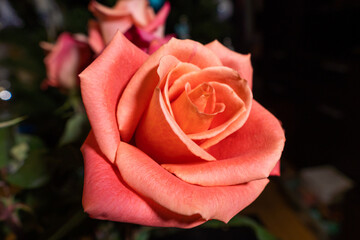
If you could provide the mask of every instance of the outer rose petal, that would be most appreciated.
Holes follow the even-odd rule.
[[[231,68],[237,71],[240,75],[240,77],[246,79],[251,90],[252,86],[253,70],[250,59],[251,55],[249,54],[246,55],[240,54],[229,49],[224,46],[219,42],[216,40],[206,45],[205,46],[213,51],[220,59],[223,65]]]
[[[118,32],[107,48],[106,47],[100,56],[79,75],[81,80],[81,90],[84,103],[94,134],[100,147],[107,158],[113,162],[115,158],[115,153],[120,140],[120,137],[116,120],[116,107],[119,98],[124,88],[135,72],[147,58],[146,54],[131,43],[119,32]]]
[[[281,170],[280,166],[280,162],[279,160],[273,169],[270,174],[270,176],[280,176]]]
[[[197,226],[205,221],[198,216],[193,216],[189,217],[180,215],[172,212],[160,206],[149,199],[145,199],[136,194],[122,179],[117,169],[109,163],[101,152],[92,133],[90,133],[82,148],[85,166],[83,201],[84,210],[93,218],[115,221],[135,223],[143,225],[167,227],[173,227],[188,228]]]
[[[218,187],[206,187],[198,186],[186,183],[176,177],[158,165],[155,161],[135,147],[124,142],[121,142],[117,151],[116,163],[125,182],[140,194],[145,197],[150,199],[170,210],[182,215],[191,216],[200,214],[204,220],[216,219],[227,222],[236,214],[255,200],[262,191],[268,182],[268,179],[264,179],[250,182],[242,185]]]
[[[140,119],[142,114],[145,110],[158,83],[159,79],[156,72],[156,68],[158,65],[161,58],[167,55],[171,55],[183,62],[191,63],[201,68],[213,66],[220,66],[222,65],[219,59],[213,52],[197,42],[190,40],[180,40],[172,38],[168,43],[163,45],[160,49],[150,56],[146,62],[140,67],[127,86],[119,102],[117,112],[119,128],[122,139],[127,142],[131,139]]]
[[[278,164],[284,145],[285,139],[283,130],[278,120],[269,112],[253,99],[253,105],[248,119],[244,126],[230,136],[209,149],[208,151],[220,161],[192,164],[167,164],[161,165],[166,169],[185,181],[190,183],[208,186],[229,185],[237,184],[268,177],[271,173],[274,175],[279,174]]]

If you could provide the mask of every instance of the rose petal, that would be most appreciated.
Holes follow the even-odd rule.
[[[96,21],[92,20],[90,20],[88,25],[89,43],[92,49],[96,54],[100,54],[101,51],[105,48],[105,44],[101,34],[100,26],[99,25]]]
[[[199,139],[211,137],[204,142],[200,144],[202,148],[206,149],[217,143],[223,139],[231,134],[242,126],[245,122],[251,109],[252,95],[251,91],[247,84],[247,81],[239,78],[239,74],[234,70],[227,67],[221,66],[214,67],[210,67],[206,68],[201,71],[185,74],[179,78],[170,86],[169,91],[169,98],[171,102],[173,100],[180,95],[183,90],[186,83],[189,82],[191,85],[193,87],[205,82],[216,82],[223,83],[229,86],[239,97],[243,101],[245,105],[245,112],[235,119],[233,119],[226,125],[226,129],[219,131],[220,127],[218,129],[210,130],[205,133],[200,133],[200,135],[189,135],[194,139]]]
[[[116,149],[120,140],[120,137],[116,120],[116,107],[119,97],[129,80],[142,63],[146,60],[147,56],[144,52],[139,49],[130,42],[118,31],[111,43],[104,50],[96,60],[90,65],[79,75],[81,80],[81,90],[84,103],[91,125],[98,143],[103,152],[110,161],[114,161]]]
[[[183,131],[187,134],[202,132],[208,130],[215,116],[219,113],[223,112],[225,108],[225,105],[220,103],[216,104],[215,101],[215,92],[211,85],[207,83],[204,83],[191,90],[189,82],[185,87],[185,91],[174,101],[171,104],[172,111],[173,111],[176,122]]]
[[[186,135],[171,116],[167,109],[159,88],[156,88],[149,104],[148,110],[145,112],[137,128],[135,136],[136,145],[143,151],[155,159],[160,163],[170,163],[202,161],[204,160],[209,161],[216,160],[213,157],[186,136]]]
[[[167,18],[170,11],[170,4],[169,2],[165,2],[163,6],[157,13],[155,17],[148,25],[143,28],[144,31],[148,32],[152,32],[156,30],[159,27],[165,24]],[[156,36],[160,38],[163,37],[163,34],[159,36]]]
[[[251,89],[252,87],[253,69],[251,63],[251,59],[250,61],[251,56],[250,54],[244,55],[233,51],[229,49],[224,46],[219,42],[216,40],[206,45],[205,46],[213,51],[220,59],[223,65],[231,68],[237,71],[240,75],[240,77],[247,80],[250,87]]]
[[[229,128],[229,126],[242,116],[246,114],[246,110],[244,102],[239,97],[234,91],[233,89],[226,84],[215,82],[209,82],[215,90],[216,94],[217,102],[222,103],[225,107],[224,111],[216,115],[213,120],[211,126],[209,130],[193,134],[188,135],[191,139],[196,140],[201,140],[211,138],[218,136]],[[220,141],[221,139],[217,140]]]
[[[143,27],[147,26],[154,17],[154,13],[149,13],[150,11],[153,12],[153,10],[149,5],[149,4],[148,0],[138,0],[134,1],[119,1],[118,3],[119,5],[123,3],[124,2],[128,2],[128,9],[131,13],[132,18],[136,26]]]
[[[98,19],[101,30],[102,35],[106,44],[108,44],[111,40],[117,31],[124,33],[133,25],[133,21],[131,15],[131,13],[125,3],[128,2],[134,2],[132,1],[120,1],[114,8],[110,8],[99,3],[95,1],[91,1],[89,5],[89,9],[96,17]],[[120,2],[124,2],[120,5]]]
[[[278,161],[273,169],[270,174],[270,176],[280,176],[281,172],[280,163],[280,161]]]
[[[155,161],[135,147],[124,142],[121,142],[118,147],[116,162],[121,175],[126,183],[143,196],[150,199],[170,210],[182,215],[191,216],[200,214],[204,220],[215,219],[227,222],[236,214],[255,200],[262,191],[268,182],[268,179],[259,180],[235,186],[215,187],[206,187],[198,186],[186,183],[176,177],[158,165]]]
[[[168,86],[173,84],[174,81],[181,76],[190,72],[198,71],[201,69],[196,66],[192,64],[188,63],[183,63],[179,61],[179,63],[169,71],[165,79],[159,76],[161,80],[162,79],[159,84],[159,86],[162,91],[163,97],[165,101],[167,107],[172,117],[173,115],[174,117],[172,110],[168,94]],[[162,60],[167,61],[169,61],[165,58],[176,57],[170,56],[166,56],[162,58]],[[159,68],[161,64],[161,60],[159,66]]]
[[[183,216],[170,211],[152,201],[152,200],[141,197],[132,190],[123,180],[119,173],[118,169],[107,161],[105,156],[101,154],[101,152],[92,133],[90,133],[82,148],[84,159],[84,179],[83,202],[84,211],[88,213],[93,218],[114,221],[134,223],[143,225],[167,227],[175,227],[186,228],[195,227],[205,221],[198,216]]]
[[[127,142],[131,139],[142,114],[150,101],[153,92],[159,81],[159,78],[156,73],[156,68],[158,65],[160,60],[163,56],[170,55],[174,56],[182,62],[187,62],[196,65],[200,68],[203,68],[213,66],[221,66],[221,63],[217,56],[210,50],[201,44],[191,40],[180,40],[172,38],[168,43],[163,45],[160,49],[150,56],[148,59],[135,74],[127,86],[119,102],[117,112],[119,128],[123,140]],[[137,103],[128,105],[130,103]]]
[[[280,158],[284,145],[285,139],[283,130],[278,120],[269,112],[254,100],[250,115],[243,127],[218,144],[207,150],[216,157],[218,161],[202,163],[186,164],[162,164],[163,167],[186,182],[207,186],[232,185],[268,177],[278,162]]]

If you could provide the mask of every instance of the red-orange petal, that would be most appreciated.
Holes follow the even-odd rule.
[[[229,49],[224,46],[219,42],[216,40],[206,45],[205,46],[212,50],[220,59],[223,65],[231,68],[237,71],[240,75],[240,77],[248,81],[250,88],[252,88],[253,72],[253,70],[251,62],[251,56],[250,54],[246,54],[246,55],[235,52]]]
[[[207,150],[216,157],[218,161],[204,163],[184,164],[162,164],[163,167],[186,182],[206,186],[210,186],[233,185],[243,183],[257,179],[267,178],[270,174],[274,175],[278,172],[277,165],[284,147],[285,138],[283,130],[278,120],[269,112],[258,103],[254,101],[250,115],[243,127],[218,144]]]
[[[144,114],[137,128],[135,136],[136,146],[160,163],[172,163],[202,161],[212,161],[216,159],[213,157],[191,140],[187,136],[180,128],[168,111],[159,88],[156,88],[153,93],[153,96],[150,102],[147,110]]]
[[[110,161],[114,161],[116,149],[120,140],[116,117],[116,107],[119,98],[123,90],[134,73],[146,59],[147,55],[130,42],[119,31],[112,41],[92,64],[91,64],[79,75],[81,80],[81,91],[83,100],[89,120],[100,148]]]
[[[210,50],[199,43],[191,40],[180,40],[173,38],[166,44],[165,44],[154,53],[148,59],[135,74],[124,91],[123,95],[119,102],[117,111],[119,128],[123,140],[127,142],[130,140],[142,115],[149,103],[153,92],[159,81],[159,78],[155,72],[161,58],[167,55],[171,55],[183,62],[191,63],[201,68],[213,66],[221,66],[221,63],[217,56]]]
[[[116,166],[112,165],[101,152],[92,133],[90,133],[82,148],[84,159],[84,178],[83,201],[84,211],[88,213],[90,217],[100,219],[113,221],[126,222],[150,226],[187,228],[194,227],[205,221],[198,216],[183,216],[170,211],[152,201],[152,200],[141,197],[124,182]]]
[[[204,220],[216,219],[227,223],[231,218],[256,199],[268,182],[268,178],[249,182],[248,183],[234,186],[214,187],[205,187],[189,184],[179,179],[158,165],[155,161],[138,149],[121,141],[117,154],[116,164],[125,182],[137,192],[146,198],[151,199],[160,205],[172,211],[182,215],[189,216],[200,215]]]

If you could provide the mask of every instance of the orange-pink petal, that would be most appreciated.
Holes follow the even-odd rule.
[[[116,167],[110,163],[102,153],[92,133],[90,133],[82,148],[84,159],[84,178],[83,201],[84,211],[94,218],[113,221],[126,222],[150,226],[167,227],[175,227],[186,228],[195,227],[205,221],[198,216],[185,216],[172,212],[149,199],[144,198],[140,196],[125,183]]]
[[[215,116],[219,113],[223,112],[225,108],[225,105],[220,103],[216,104],[215,96],[215,92],[211,85],[207,83],[204,83],[191,90],[189,82],[185,87],[185,91],[174,101],[171,104],[171,108],[176,122],[183,131],[184,133],[188,134],[202,132],[208,130]]]
[[[208,150],[218,161],[204,163],[182,164],[167,164],[161,165],[166,169],[186,182],[206,186],[234,185],[258,179],[267,178],[270,174],[275,175],[279,169],[277,168],[280,157],[283,150],[285,139],[284,132],[279,121],[269,112],[254,100],[250,115],[243,127],[219,143]]]
[[[129,141],[135,131],[136,127],[152,96],[152,94],[159,81],[159,78],[156,73],[156,69],[162,56],[171,55],[183,62],[191,63],[201,68],[213,66],[221,66],[221,63],[217,56],[210,50],[199,43],[191,40],[180,40],[172,38],[167,44],[165,44],[153,54],[147,60],[135,74],[126,88],[121,99],[120,99],[117,112],[119,128],[124,141]],[[129,102],[137,104],[134,104],[129,105]]]
[[[229,49],[224,46],[219,42],[216,40],[206,45],[206,47],[212,50],[220,59],[223,65],[231,68],[237,71],[240,75],[240,77],[248,81],[250,88],[252,88],[253,69],[251,63],[251,56],[250,54],[246,54],[246,55],[235,52]]]
[[[130,79],[135,72],[147,58],[146,54],[131,43],[119,31],[111,43],[104,50],[97,59],[80,74],[82,96],[88,117],[98,143],[104,154],[110,161],[114,161],[116,149],[119,143],[120,139],[116,118],[116,108],[120,95]]]
[[[190,83],[191,87],[196,86],[205,82],[216,82],[228,85],[233,91],[243,102],[245,106],[243,113],[241,110],[237,111],[239,115],[235,119],[231,119],[231,122],[226,122],[217,129],[212,130],[210,129],[205,133],[200,133],[197,135],[191,135],[191,138],[198,139],[209,138],[201,144],[202,148],[206,149],[222,140],[241,127],[245,122],[250,112],[252,99],[252,94],[246,80],[240,78],[238,73],[234,70],[223,66],[218,66],[214,67],[209,67],[197,72],[191,72],[182,76],[173,82],[169,89],[169,99],[172,101],[181,94],[186,83]],[[223,114],[227,113],[226,108]],[[230,94],[222,94],[218,96],[226,95]],[[230,110],[232,106],[229,105]],[[224,127],[226,127],[223,132]]]
[[[268,182],[268,179],[258,180],[235,186],[213,187],[205,187],[189,184],[179,179],[161,167],[152,159],[137,148],[124,142],[120,142],[117,153],[116,164],[125,182],[133,189],[145,198],[150,199],[162,206],[172,211],[182,215],[189,216],[199,215],[206,220],[215,219],[226,222],[256,199]]]
[[[201,132],[187,135],[194,140],[202,140],[212,138],[216,138],[225,131],[226,132],[231,124],[237,121],[240,117],[244,117],[246,113],[246,109],[244,101],[235,93],[233,89],[226,84],[222,83],[214,82],[208,82],[214,88],[216,95],[217,102],[224,104],[224,111],[214,116],[212,123],[209,130]]]
[[[185,133],[183,132],[170,114],[162,97],[160,89],[156,88],[153,93],[153,96],[150,102],[147,110],[144,114],[137,128],[135,136],[136,146],[160,163],[177,163],[182,162],[207,161],[216,160],[212,156],[187,137]]]

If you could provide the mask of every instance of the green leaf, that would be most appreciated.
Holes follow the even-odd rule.
[[[59,142],[60,147],[61,146],[74,142],[79,139],[82,135],[82,129],[83,131],[85,125],[89,123],[88,122],[86,115],[82,113],[78,113],[74,115],[67,121],[64,132]]]
[[[28,156],[29,151],[30,149],[29,144],[25,142],[20,142],[22,143],[17,144],[10,149],[10,154],[12,158],[9,163],[8,165],[8,169],[10,173],[14,173],[15,172],[23,165],[25,160]]]
[[[28,117],[27,116],[23,116],[21,117],[20,117],[10,120],[2,122],[0,122],[0,128],[4,128],[15,125],[24,120]]]
[[[44,144],[42,140],[38,137],[33,135],[27,134],[17,134],[16,133],[15,138],[16,145],[23,143],[25,143],[29,146],[30,150],[38,149],[42,149],[44,148]]]
[[[10,149],[10,153],[12,157],[16,159],[17,161],[22,162],[27,158],[30,148],[28,144],[29,143],[23,142],[20,143],[14,146]]]
[[[22,166],[14,173],[7,176],[6,179],[11,184],[24,188],[35,188],[43,185],[47,181],[49,177],[44,156],[45,150],[34,150],[29,153],[28,157]]]
[[[224,223],[216,220],[209,221],[201,226],[204,227],[211,228],[232,227],[247,227],[251,228],[254,232],[258,240],[277,240],[277,238],[271,234],[263,227],[255,221],[248,217],[244,216],[236,216],[227,224]]]

